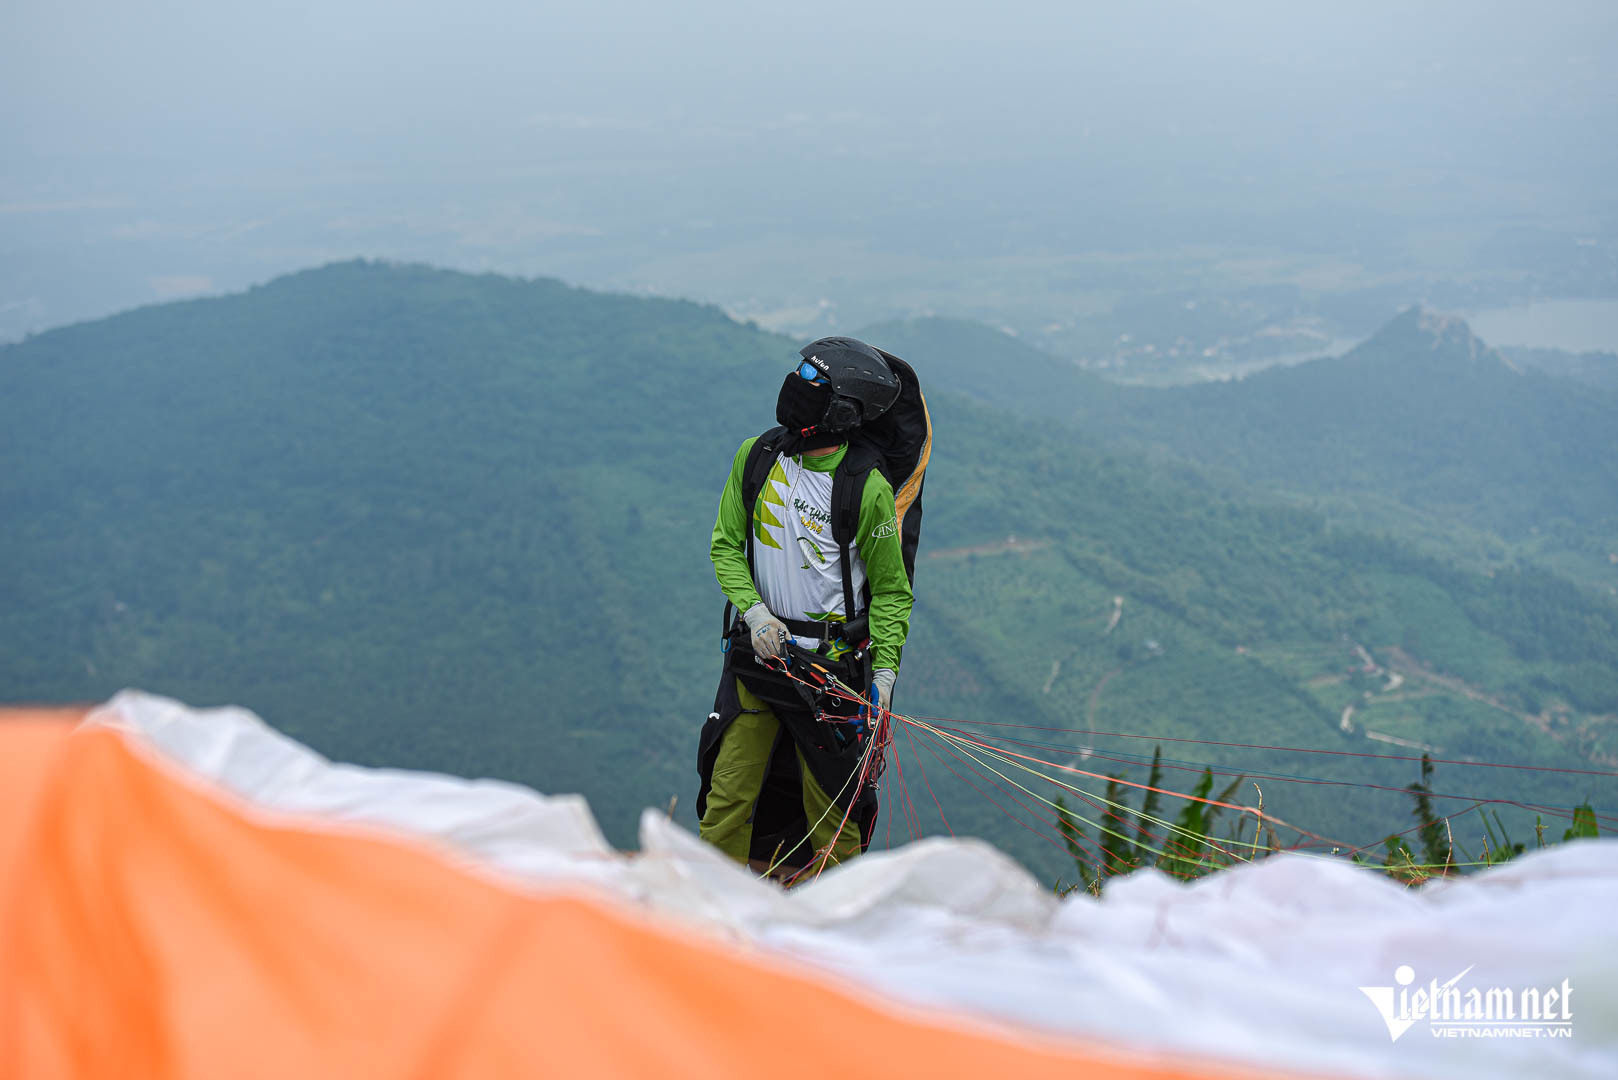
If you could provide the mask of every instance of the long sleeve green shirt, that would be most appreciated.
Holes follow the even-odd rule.
[[[756,438],[745,441],[737,452],[719,504],[710,550],[719,585],[731,602],[742,612],[763,601],[747,560],[747,537],[750,526],[761,541],[778,548],[767,527],[781,528],[778,515],[798,513],[814,533],[802,540],[804,573],[809,573],[812,559],[822,566],[836,565],[835,546],[828,527],[823,530],[824,548],[811,539],[823,531],[815,524],[821,517],[800,497],[787,504],[770,484],[755,502],[752,524],[746,518],[742,497],[745,463]],[[861,497],[855,548],[871,591],[869,616],[874,667],[898,670],[914,597],[904,566],[891,483],[875,468],[868,473]],[[794,457],[791,462],[810,474],[833,474],[846,455],[846,446],[829,455]],[[771,482],[788,483],[778,464]],[[779,617],[802,618],[802,614],[775,612]],[[838,617],[809,612],[809,618]]]

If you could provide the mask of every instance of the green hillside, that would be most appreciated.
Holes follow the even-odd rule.
[[[721,600],[706,557],[713,508],[736,444],[771,423],[775,393],[798,345],[692,304],[596,294],[558,284],[350,262],[281,279],[238,296],[157,307],[53,332],[0,351],[0,394],[9,414],[1,455],[0,695],[12,700],[86,700],[132,684],[199,703],[240,702],[335,758],[514,779],[544,790],[585,792],[614,841],[631,843],[636,814],[679,794],[689,822],[696,733],[713,697]],[[938,424],[913,633],[898,690],[906,712],[981,722],[1402,755],[1428,743],[1447,756],[1577,767],[1618,760],[1618,607],[1529,567],[1484,577],[1336,528],[1313,512],[1237,500],[1194,470],[1107,452],[1063,422],[1030,422],[951,391],[987,396],[946,363],[878,339],[918,365]],[[1045,872],[1063,862],[1046,841],[1005,818],[964,765],[906,740],[901,761],[914,784],[922,767],[955,831],[986,835]],[[1265,779],[1266,807],[1332,837],[1369,842],[1400,826],[1407,809],[1398,793]],[[1415,778],[1411,763],[1170,743],[1172,764],[1401,787]],[[1569,807],[1589,795],[1602,813],[1618,804],[1609,779],[1571,790],[1552,775],[1452,767],[1439,774],[1461,792]],[[1089,746],[1093,771],[1113,772],[1151,754],[1150,740],[1024,731],[1046,756]]]
[[[1312,506],[1343,527],[1395,533],[1425,550],[1474,565],[1498,567],[1523,557],[1618,596],[1618,395],[1567,365],[1513,361],[1479,341],[1460,321],[1411,308],[1349,354],[1267,371],[1236,381],[1157,389],[1111,385],[982,324],[930,318],[881,325],[901,354],[907,346],[962,377],[976,398],[1023,415],[1063,419],[1115,450],[1189,460],[1239,498],[1263,495]]]
[[[1573,536],[1582,531],[1618,538],[1618,396],[1514,367],[1457,321],[1412,308],[1347,355],[1263,372],[1241,381],[1166,390],[1135,401],[1129,411],[1138,433],[1191,459],[1235,471],[1253,482],[1332,493],[1380,492],[1432,514],[1521,539],[1537,529]]]
[[[920,668],[925,684],[950,686],[949,693],[917,692],[916,708],[946,716],[1043,717],[1028,723],[1101,731],[1401,754],[1429,745],[1443,756],[1560,766],[1613,760],[1618,706],[1618,607],[1532,567],[1486,575],[1456,570],[1393,543],[1330,529],[1319,514],[1232,501],[1190,473],[1099,453],[1059,430],[1032,434],[1000,416],[964,408],[955,424],[963,476],[941,471],[944,489],[1002,509],[1002,517],[947,524],[951,544],[925,562],[925,628],[950,630],[957,648],[907,662],[907,679]],[[1269,802],[1352,838],[1406,812],[1399,799],[1338,788],[1265,785]],[[1411,780],[1409,764],[1306,758],[1286,753],[1165,747],[1165,756],[1330,780],[1352,779],[1400,787]],[[1451,770],[1462,791],[1527,800],[1553,797],[1560,784]],[[1137,740],[1076,737],[1065,741],[1144,759],[1151,750]],[[975,646],[987,670],[965,684],[946,659]],[[1024,495],[1012,494],[1012,467],[1034,480]],[[1109,632],[1115,597],[1122,597],[1120,619]],[[1021,465],[1009,467],[1000,455],[1010,447]]]

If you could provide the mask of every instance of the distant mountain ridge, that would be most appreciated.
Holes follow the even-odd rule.
[[[929,382],[999,408],[1059,418],[1071,417],[1077,401],[1108,400],[1118,389],[1067,360],[1028,345],[1004,331],[968,320],[928,317],[883,322],[860,329],[856,335],[901,356],[926,357]]]
[[[1459,320],[1411,308],[1346,355],[1258,373],[1240,382],[1168,389],[1152,397],[1125,399],[1115,429],[1169,448],[1193,460],[1234,470],[1251,481],[1304,491],[1384,493],[1414,507],[1517,538],[1560,521],[1584,524],[1592,533],[1612,531],[1618,518],[1618,397],[1516,368]],[[1089,414],[1087,420],[1104,425],[1108,418]]]
[[[928,319],[876,327],[925,352],[977,397],[1025,415],[1058,418],[1105,444],[1175,455],[1263,490],[1361,498],[1514,539],[1555,531],[1565,545],[1602,560],[1618,543],[1618,396],[1514,362],[1476,337],[1459,319],[1413,306],[1345,355],[1269,369],[1239,380],[1164,388],[1125,387],[1103,382],[990,329]]]
[[[1514,374],[1522,373],[1504,357],[1478,338],[1462,318],[1413,306],[1386,324],[1375,334],[1344,357],[1345,361],[1368,365],[1400,360],[1417,368],[1444,372],[1457,377],[1496,374],[1502,368]]]

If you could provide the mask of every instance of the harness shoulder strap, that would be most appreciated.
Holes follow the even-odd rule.
[[[844,458],[834,474],[831,502],[833,537],[836,542],[845,546],[856,541],[861,504],[867,475],[873,469],[881,469],[882,456],[873,448],[857,440],[850,443]]]
[[[881,456],[877,451],[856,439],[851,442],[843,460],[834,474],[831,500],[832,536],[838,546],[840,567],[845,601],[845,618],[851,622],[864,610],[856,602],[852,582],[851,549],[857,538],[861,502],[867,477],[872,468],[880,468]],[[868,607],[868,595],[864,598]]]
[[[777,427],[764,432],[754,443],[744,466],[742,492],[744,511],[750,523],[756,498],[762,490],[775,459],[780,439],[788,433],[784,427]],[[749,530],[749,549],[751,552],[751,534]]]

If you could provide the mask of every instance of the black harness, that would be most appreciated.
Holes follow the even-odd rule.
[[[839,623],[781,619],[794,636],[841,639],[849,650],[837,659],[787,643],[784,662],[768,661],[754,654],[747,626],[727,599],[723,612],[722,647],[726,660],[714,706],[700,738],[698,765],[701,781],[696,808],[699,819],[705,812],[712,771],[723,733],[743,710],[735,690],[736,680],[770,706],[782,726],[755,810],[752,857],[774,861],[778,852],[796,851],[788,866],[812,856],[804,839],[810,829],[802,811],[795,746],[824,791],[861,826],[862,846],[868,846],[877,811],[877,792],[873,777],[857,782],[870,731],[858,735],[850,722],[860,706],[832,692],[834,681],[864,697],[869,691],[872,675],[869,636],[869,584],[857,596],[853,586],[851,550],[856,540],[861,498],[869,471],[882,465],[880,453],[854,439],[834,473],[831,506],[832,539],[837,546],[844,593],[846,622]],[[744,465],[742,494],[747,531],[747,565],[755,573],[752,511],[789,430],[780,426],[764,433],[754,444]]]

